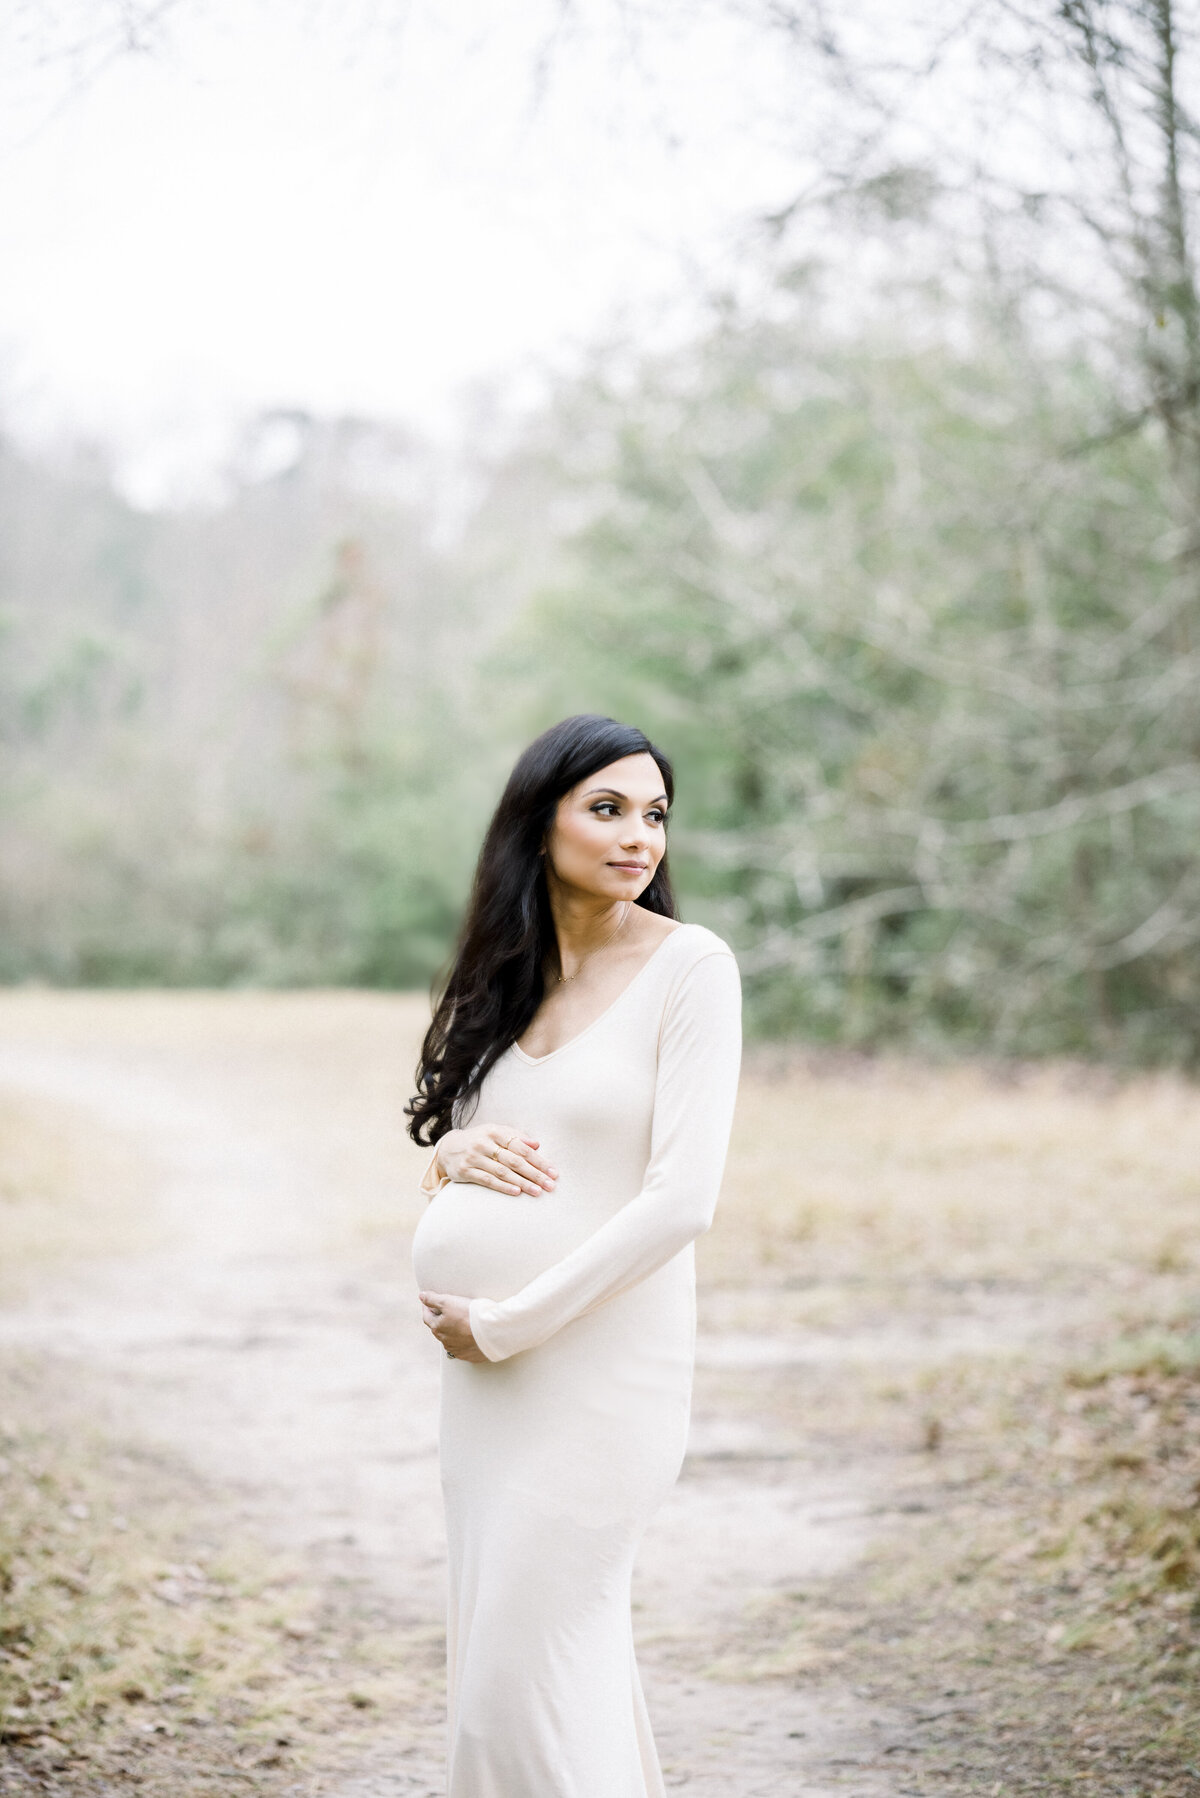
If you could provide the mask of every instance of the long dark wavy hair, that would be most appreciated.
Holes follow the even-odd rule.
[[[484,837],[455,957],[436,1001],[416,1071],[417,1094],[405,1109],[410,1137],[426,1147],[436,1143],[466,1111],[491,1067],[530,1024],[544,996],[544,967],[557,953],[542,847],[562,797],[586,777],[620,758],[648,752],[659,766],[669,803],[674,797],[673,769],[667,757],[639,730],[599,715],[583,714],[566,718],[543,732],[518,758]],[[665,851],[653,878],[636,902],[645,909],[670,918],[678,917]]]

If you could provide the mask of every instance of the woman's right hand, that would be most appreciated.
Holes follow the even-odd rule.
[[[437,1146],[437,1167],[456,1183],[478,1183],[507,1194],[527,1193],[534,1194],[552,1190],[558,1173],[540,1152],[540,1142],[509,1125],[474,1125],[469,1128],[449,1131],[439,1139]]]

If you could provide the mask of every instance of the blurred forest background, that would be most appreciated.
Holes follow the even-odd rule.
[[[1200,19],[1171,0],[1020,0],[897,9],[885,44],[870,11],[780,0],[730,0],[804,82],[794,203],[747,223],[685,341],[649,348],[614,331],[517,426],[480,422],[479,449],[453,468],[395,420],[277,408],[248,423],[221,502],[145,510],[124,497],[100,448],[41,454],[11,436],[0,447],[0,980],[102,984],[424,985],[446,960],[482,828],[513,756],[531,734],[570,710],[605,711],[638,724],[675,756],[680,782],[671,851],[687,914],[723,932],[739,951],[757,1029],[825,1040],[1195,1062],[1200,1055],[1200,452]]]

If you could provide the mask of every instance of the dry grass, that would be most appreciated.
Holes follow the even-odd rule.
[[[952,1068],[797,1058],[755,1069],[744,1090],[723,1218],[702,1247],[709,1322],[830,1334],[850,1345],[879,1325],[908,1326],[911,1347],[925,1329],[968,1316],[982,1325],[979,1353],[896,1354],[755,1376],[755,1402],[810,1455],[874,1457],[892,1508],[867,1566],[807,1590],[757,1597],[711,1663],[725,1677],[803,1681],[845,1677],[911,1717],[910,1736],[893,1746],[899,1791],[1031,1795],[1087,1790],[1111,1798],[1181,1798],[1200,1789],[1200,1230],[1200,1091],[1174,1076],[1114,1080],[1088,1070]]]
[[[980,1366],[945,1371],[933,1396],[960,1423],[949,1446],[910,1470],[904,1491],[921,1510],[905,1535],[880,1544],[864,1580],[837,1582],[814,1631],[791,1618],[791,1642],[820,1665],[825,1650],[881,1694],[906,1701],[914,1722],[911,1750],[924,1778],[956,1793],[1042,1794],[1086,1789],[1109,1797],[1184,1798],[1200,1781],[1200,1508],[1200,1380],[1188,1335],[1160,1335],[1155,1353],[1143,1360],[1134,1342],[1114,1344],[1116,1362],[1131,1371],[1097,1374],[1097,1364],[1040,1371],[1022,1363],[987,1378]],[[788,1636],[780,1635],[773,1653],[787,1657]],[[1163,1372],[1162,1350],[1176,1370]]]
[[[163,1454],[112,1440],[93,1428],[67,1388],[78,1372],[9,1360],[0,1373],[0,1791],[108,1792],[136,1785],[141,1792],[203,1798],[240,1790],[283,1791],[305,1770],[365,1744],[380,1718],[419,1713],[440,1670],[441,1640],[417,1641],[371,1625],[359,1607],[315,1589],[295,1564],[231,1533],[222,1496]]]
[[[322,1245],[338,1252],[394,1242],[397,1225],[414,1226],[425,1202],[415,1188],[429,1156],[407,1140],[402,1115],[429,1006],[421,995],[347,991],[254,992],[250,991],[106,992],[22,989],[0,990],[0,1030],[7,1042],[126,1064],[134,1073],[167,1071],[172,1082],[213,1110],[234,1131],[283,1140],[288,1154],[307,1168],[322,1200]],[[91,1128],[87,1113],[75,1116],[83,1141]],[[86,1214],[79,1208],[76,1221],[86,1231]]]
[[[229,1496],[155,1449],[105,1433],[105,1397],[80,1366],[0,1352],[0,1793],[106,1794],[135,1788],[147,1798],[227,1798],[230,1792],[324,1791],[324,1772],[385,1737],[391,1752],[404,1753],[395,1719],[421,1726],[437,1702],[444,1652],[440,1631],[398,1626],[358,1593],[316,1587],[300,1568],[239,1533],[228,1514]],[[168,1060],[203,1092],[214,1054],[244,1071],[246,1117],[310,1134],[309,1159],[337,1200],[326,1236],[343,1245],[371,1241],[389,1221],[394,1243],[402,1076],[414,1002],[391,1003],[372,995],[49,994],[20,992],[2,997],[6,1034],[28,1042],[122,1055],[136,1069]],[[0,1301],[18,1305],[60,1266],[160,1248],[166,1232],[155,1210],[161,1173],[143,1147],[102,1125],[91,1110],[26,1094],[0,1093]]]
[[[152,1209],[158,1173],[123,1137],[104,1128],[89,1112],[39,1098],[0,1093],[0,1290],[0,1296],[11,1302],[51,1260],[122,1254],[153,1243],[162,1234]]]
[[[750,1051],[722,1210],[700,1247],[701,1313],[709,1330],[770,1331],[821,1351],[803,1366],[708,1373],[706,1394],[724,1415],[760,1414],[811,1466],[865,1463],[890,1505],[867,1565],[808,1589],[757,1595],[740,1624],[693,1646],[697,1664],[756,1681],[847,1680],[908,1714],[911,1729],[892,1757],[897,1792],[1180,1798],[1199,1789],[1200,1464],[1200,1090],[1170,1074],[1120,1080],[1075,1067],[958,1067],[762,1050]],[[13,1777],[39,1777],[44,1790],[194,1794],[286,1790],[335,1731],[365,1741],[380,1714],[435,1704],[439,1643],[366,1627],[359,1613],[253,1547],[216,1552],[222,1497],[134,1447],[118,1451],[48,1393],[43,1367],[32,1385],[9,1385],[3,1525],[11,1542],[3,1689]],[[244,1088],[248,1118],[306,1159],[329,1202],[325,1240],[370,1254],[417,1211],[403,1184],[422,1159],[403,1142],[400,1113],[422,1002],[371,995],[10,995],[0,1002],[8,1035],[165,1059],[200,1092],[219,1058],[222,1102]],[[10,1175],[0,1217],[20,1220],[25,1268],[69,1248],[94,1254],[135,1239],[152,1173],[87,1122],[44,1106],[0,1105]],[[377,1711],[355,1708],[352,1692],[387,1697]]]
[[[895,1058],[826,1058],[764,1049],[748,1054],[726,1187],[716,1226],[700,1247],[706,1285],[847,1281],[885,1286],[894,1305],[910,1280],[1082,1280],[1099,1274],[1191,1271],[1197,1264],[1200,1199],[1200,1090],[1169,1073],[1120,1081],[1099,1070],[1057,1066],[928,1066]]]

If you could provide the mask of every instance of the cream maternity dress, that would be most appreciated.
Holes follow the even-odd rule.
[[[506,1197],[475,1183],[435,1182],[432,1162],[422,1185],[435,1193],[415,1233],[414,1264],[419,1288],[471,1297],[471,1325],[485,1364],[442,1359],[441,1458],[449,1550],[449,1796],[462,1798],[657,1798],[664,1790],[634,1657],[629,1590],[635,1550],[650,1517],[678,1476],[687,1436],[695,1337],[693,1240],[711,1224],[723,1170],[740,1060],[740,984],[728,945],[706,928],[689,923],[670,931],[607,1011],[558,1050],[534,1059],[512,1044],[486,1077],[473,1117],[512,1126],[537,1138],[560,1176],[552,1193]]]

